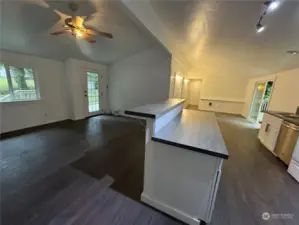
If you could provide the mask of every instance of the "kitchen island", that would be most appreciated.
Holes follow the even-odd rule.
[[[215,113],[183,109],[184,105],[184,100],[180,99],[170,99],[161,103],[142,106],[126,111],[126,114],[133,115],[146,120],[145,166],[144,167],[144,185],[141,200],[146,203],[157,209],[189,224],[198,224],[202,221],[209,223],[211,218],[219,182],[221,175],[221,171],[223,160],[228,158],[228,153],[214,114]]]

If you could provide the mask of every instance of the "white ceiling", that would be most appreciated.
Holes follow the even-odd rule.
[[[105,63],[110,63],[126,56],[147,48],[158,43],[141,24],[130,16],[121,2],[116,0],[110,1],[109,0],[79,1],[80,8],[77,15],[86,16],[95,13],[93,19],[85,24],[103,31],[114,34],[114,39],[109,39],[102,37],[96,37],[97,41],[94,45],[82,40],[79,41],[70,35],[52,36],[48,33],[56,29],[61,29],[65,17],[71,15],[71,12],[66,1],[25,0],[22,1],[1,1],[1,49],[30,54],[61,60],[65,60],[71,57],[84,60],[95,61]]]
[[[230,1],[196,0],[198,1],[182,0],[150,0],[150,4],[156,14],[154,18],[158,16],[163,26],[170,35],[171,41],[176,44],[169,45],[173,53],[178,51],[173,46],[180,49],[183,54],[176,54],[175,57],[182,60],[187,59],[199,74],[215,74],[220,75],[229,74],[248,76],[257,76],[275,73],[280,71],[299,67],[299,55],[292,56],[286,54],[286,50],[299,50],[299,1],[287,1],[283,2],[278,10],[267,15],[264,21],[267,28],[263,33],[257,34],[255,30],[255,26],[264,7],[263,1],[247,1],[249,0]],[[162,29],[151,30],[158,39]]]

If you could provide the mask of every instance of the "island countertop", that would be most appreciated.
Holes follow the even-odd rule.
[[[279,118],[283,119],[285,121],[296,125],[299,126],[299,114],[298,117],[295,117],[291,118],[284,115],[287,114],[293,114],[295,113],[286,112],[272,111],[266,110],[262,112],[264,113],[268,113],[266,114],[272,115]]]
[[[227,159],[229,155],[225,144],[219,127],[217,121],[215,114],[211,112],[188,110],[184,109],[181,114],[174,118],[167,126],[163,128],[157,133],[153,135],[152,140],[158,142],[171,145],[182,148],[203,153],[214,156],[222,158]]]
[[[139,116],[150,118],[157,118],[163,115],[171,110],[180,104],[185,102],[185,99],[181,99],[173,98],[160,103],[143,105],[132,109],[126,110],[125,109],[125,114]]]

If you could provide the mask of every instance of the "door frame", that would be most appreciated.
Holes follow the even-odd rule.
[[[94,116],[99,115],[103,113],[103,110],[101,106],[101,102],[103,95],[103,90],[101,90],[101,82],[99,81],[103,80],[103,75],[101,75],[99,70],[87,68],[84,68],[84,74],[83,91],[84,98],[83,99],[84,103],[83,104],[84,106],[85,118]],[[87,73],[90,72],[97,73],[98,75],[98,83],[99,101],[99,110],[95,112],[90,113],[89,110],[88,95],[88,77]],[[84,95],[86,95],[87,93],[87,96]]]
[[[263,92],[262,99],[263,101],[265,95],[268,82],[273,82],[272,89],[270,94],[269,101],[267,108],[270,104],[273,92],[274,87],[275,85],[276,77],[273,79],[262,80],[255,82],[255,83],[253,91],[252,98],[250,105],[250,109],[249,111],[248,118],[247,118],[250,122],[254,123],[258,123],[259,121],[258,122],[259,115],[257,116],[257,120],[253,120],[251,117],[252,107],[253,107],[253,103],[255,96],[256,92],[255,91],[258,84],[265,83],[265,88]],[[261,112],[262,103],[259,108],[258,114],[262,113]]]

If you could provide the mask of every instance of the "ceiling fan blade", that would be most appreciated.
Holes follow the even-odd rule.
[[[38,5],[45,8],[50,8],[50,5],[44,0],[26,0],[26,2]]]
[[[92,36],[89,35],[85,35],[82,37],[90,43],[95,43],[96,41],[96,39]]]
[[[76,28],[72,23],[72,18],[66,18],[65,21],[65,25],[72,28]]]
[[[62,30],[60,31],[56,31],[49,34],[54,35],[55,35],[55,36],[63,34],[68,32],[68,30]]]
[[[92,35],[98,35],[103,36],[109,38],[113,38],[113,35],[110,33],[100,31],[92,29],[86,29],[86,33]]]

